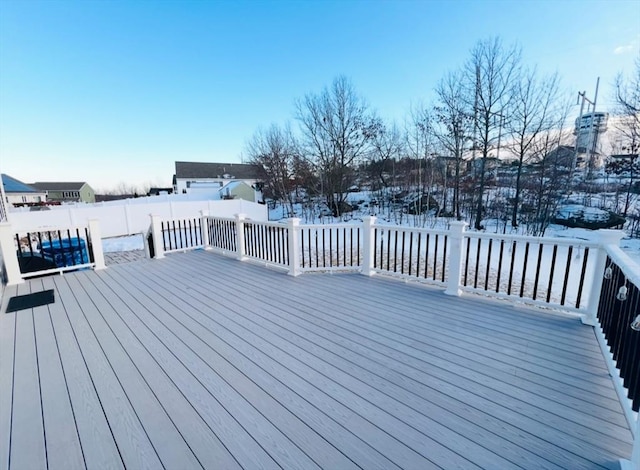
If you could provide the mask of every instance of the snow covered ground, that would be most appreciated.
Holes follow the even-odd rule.
[[[144,242],[141,234],[135,235],[120,237],[106,238],[102,240],[103,244],[103,251],[106,253],[111,253],[129,251],[140,250],[144,250]]]

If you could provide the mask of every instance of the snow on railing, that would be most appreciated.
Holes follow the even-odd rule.
[[[0,223],[0,247],[6,281],[8,285],[18,284],[31,277],[86,268],[101,269],[105,268],[99,223],[92,219],[87,226],[49,227],[30,230],[14,231],[10,223]]]

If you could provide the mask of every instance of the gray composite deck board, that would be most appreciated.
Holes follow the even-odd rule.
[[[616,468],[616,459],[629,457],[631,437],[592,329],[574,319],[473,296],[449,298],[442,291],[388,279],[347,274],[288,276],[278,271],[199,250],[158,260],[145,260],[113,266],[101,272],[85,271],[40,279],[5,289],[0,317],[0,468],[181,468]],[[4,314],[9,296],[55,288],[55,304]]]
[[[38,356],[38,368],[41,396],[43,420],[46,443],[47,464],[49,468],[75,469],[84,467],[84,460],[66,383],[58,350],[58,346],[47,304],[33,309],[34,330]],[[43,291],[42,283],[35,281],[30,283],[31,292]]]
[[[66,385],[68,397],[62,396],[52,396],[54,400],[69,400],[74,414],[76,431],[79,437],[85,467],[89,469],[112,468],[123,468],[122,458],[113,435],[112,430],[104,411],[103,405],[84,358],[65,308],[65,300],[60,298],[60,293],[56,291],[56,302],[48,305],[49,315],[55,336],[62,367],[62,372]],[[55,288],[54,277],[42,278],[42,285],[44,289]],[[58,426],[70,426],[69,422],[52,424],[52,429],[56,430]]]
[[[553,405],[553,401],[551,403],[538,399],[544,408],[540,408],[540,404],[529,409],[522,409],[522,404],[520,400],[514,400],[500,393],[500,389],[510,387],[510,383],[500,383],[493,393],[498,394],[498,401],[502,406],[506,401],[506,404],[511,406],[513,410],[526,415],[529,415],[538,420],[538,423],[547,423],[548,420],[556,427],[555,434],[556,439],[561,438],[566,431],[565,428],[570,428],[569,430],[573,433],[572,423],[559,418],[553,414],[545,411],[546,407]],[[595,454],[593,458],[598,459],[598,449],[589,448],[584,446],[585,442],[581,441],[582,435],[586,432],[591,437],[591,441],[597,445],[601,443],[610,450],[620,447],[626,448],[627,443],[620,444],[618,440],[619,434],[609,440],[606,434],[594,433],[589,430],[582,429],[580,432],[575,431],[576,442],[567,441],[562,444],[575,451],[576,453],[581,455],[586,453],[586,455]],[[300,299],[296,307],[299,309],[304,300],[314,295],[306,289],[304,299]],[[547,433],[554,432],[554,428],[547,425],[542,428],[547,438],[553,437],[553,433],[550,437]],[[483,386],[481,379],[474,384],[469,384],[468,388],[473,389],[479,385]],[[579,421],[583,418],[580,413],[572,412]],[[381,347],[381,343],[376,343],[372,349]],[[284,306],[288,304],[285,299],[279,303]],[[363,308],[358,309],[356,307],[351,314],[352,315]],[[621,431],[619,427],[615,427],[613,433]],[[325,317],[332,314],[328,312],[321,315]],[[443,369],[448,365],[444,362]],[[491,394],[487,394],[487,397],[491,398]],[[475,393],[478,394],[477,388],[475,388]],[[264,302],[264,296],[261,301]],[[353,339],[353,333],[350,338]],[[311,309],[316,311],[319,309]],[[622,422],[623,426],[626,423]],[[269,295],[265,293],[263,295]],[[465,372],[463,369],[461,372]]]
[[[215,336],[210,331],[206,331],[188,315],[173,318],[168,314],[162,316],[163,321],[167,322],[169,329],[194,346],[199,345],[198,351],[202,356],[209,355],[207,362],[212,363],[220,363],[217,352],[224,353],[227,358],[231,354],[230,347],[225,347],[225,343]],[[281,381],[287,383],[294,383],[300,394],[312,403],[322,402],[319,408],[332,411],[337,407],[343,415],[347,413],[346,409],[340,410],[339,403],[329,401],[320,396],[322,392],[317,389],[300,387],[301,380],[292,373],[275,361],[268,362],[267,358],[261,351],[246,343],[239,348],[242,352],[264,369],[271,370],[277,366],[285,376]],[[176,303],[183,304],[184,299],[175,296],[162,287],[158,285],[156,280],[152,282],[140,280],[147,283],[147,288],[152,294],[153,299],[157,302],[155,309],[162,310],[162,306],[170,305],[169,310],[175,311],[175,304],[171,303],[173,298]],[[406,460],[411,456],[409,449],[396,442],[391,442],[399,457]],[[356,423],[357,415],[349,415],[348,423],[360,425],[361,433],[366,436],[368,428],[366,420]],[[370,467],[376,462],[366,462],[370,459],[366,454],[374,454],[375,450],[371,448],[364,453],[354,452],[360,458],[365,460],[365,466]],[[339,435],[340,429],[334,428],[328,428],[328,435],[323,436],[329,439],[334,433]],[[191,332],[196,332],[201,339],[198,343],[194,344]],[[383,435],[383,439],[375,442],[380,445],[384,444],[390,437]],[[294,429],[286,430],[294,439],[298,437]],[[379,465],[383,468],[389,468],[390,464],[383,464],[386,459],[382,459]],[[261,381],[261,375],[253,375],[252,380]],[[215,351],[205,345],[212,343],[216,344]],[[190,311],[194,310],[182,304],[182,309]],[[354,439],[348,439],[341,445],[346,445]],[[323,416],[316,418],[316,422],[322,422]],[[227,343],[234,340],[225,336]],[[375,438],[382,433],[374,433]],[[316,445],[321,445],[323,441],[318,441]],[[237,363],[237,356],[233,362]],[[315,388],[314,383],[309,385]],[[338,419],[343,419],[341,415]],[[387,448],[391,445],[387,443]]]
[[[0,469],[6,469],[9,465],[11,436],[11,420],[13,395],[14,347],[15,342],[14,340],[16,315],[5,314],[9,298],[16,295],[17,291],[16,286],[8,286],[4,288],[0,313]]]
[[[389,369],[379,372],[379,370],[384,360],[383,358],[378,364],[370,361],[373,365],[369,369],[375,373],[384,374],[384,378],[388,378],[390,374],[394,374],[395,372],[393,368],[397,367],[398,363],[389,362]],[[438,393],[437,389],[431,389],[429,393],[425,393],[426,386],[425,389],[417,391],[413,397],[409,396],[407,399],[407,403],[411,403],[423,396],[427,396],[433,399],[433,393]],[[364,352],[358,360],[367,362],[367,356],[376,356],[377,354],[375,350],[372,349]],[[325,338],[331,341],[335,341],[337,332],[334,330],[329,332]],[[404,383],[415,378],[416,374],[410,370],[404,378]],[[314,328],[307,330],[306,336],[313,335],[321,330],[314,325]],[[353,342],[349,339],[345,339],[344,343],[345,349],[350,348],[353,350]],[[342,359],[339,357],[333,357],[326,360],[334,364]],[[269,313],[269,320],[272,321],[274,317],[278,315],[278,311],[274,311],[273,314]],[[403,394],[397,390],[393,390],[392,395],[397,397]],[[293,331],[291,327],[293,323],[289,321],[287,326],[285,322],[287,331]],[[358,375],[358,369],[351,368],[351,374]],[[520,441],[527,447],[531,447],[531,442]],[[294,336],[289,335],[287,338],[290,342],[295,340]],[[542,455],[548,452],[549,448],[542,448]],[[562,431],[556,435],[557,439],[563,437]],[[337,342],[331,348],[331,350],[336,351]],[[447,417],[446,422],[451,423],[451,417]],[[313,348],[308,345],[304,347],[309,350]],[[426,378],[425,383],[429,383],[429,378]],[[502,452],[504,449],[500,447],[499,448]],[[426,414],[431,415],[432,411]],[[264,328],[269,328],[267,324]],[[384,385],[388,385],[385,381]],[[507,433],[505,437],[509,437]],[[263,299],[263,303],[265,303],[264,298]],[[300,307],[298,304],[298,310]],[[304,335],[304,329],[302,334]],[[403,383],[401,378],[401,383]]]

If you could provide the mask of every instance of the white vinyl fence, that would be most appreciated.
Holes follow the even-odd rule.
[[[23,212],[11,212],[8,220],[15,231],[28,231],[41,228],[52,227],[86,226],[90,220],[98,220],[104,238],[136,234],[146,232],[150,223],[149,215],[155,215],[164,220],[187,219],[201,216],[201,211],[207,211],[210,215],[218,217],[231,217],[239,213],[246,214],[247,218],[258,221],[268,221],[268,211],[266,205],[259,204],[242,200],[221,200],[169,202],[164,201],[141,204],[134,199],[120,202],[120,204],[108,203],[86,204],[54,207],[50,210]]]

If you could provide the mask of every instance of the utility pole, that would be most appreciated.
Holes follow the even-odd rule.
[[[572,173],[572,175],[575,170],[577,164],[578,144],[582,126],[582,120],[585,101],[591,106],[587,106],[587,113],[591,112],[591,116],[589,124],[589,131],[585,148],[588,160],[588,176],[590,176],[594,165],[593,160],[593,156],[595,152],[595,140],[594,136],[595,116],[596,107],[599,85],[599,78],[598,76],[596,86],[594,100],[592,101],[586,97],[586,91],[580,92],[578,94],[578,100],[581,104],[580,113],[578,120],[578,126],[576,138],[576,145]]]

